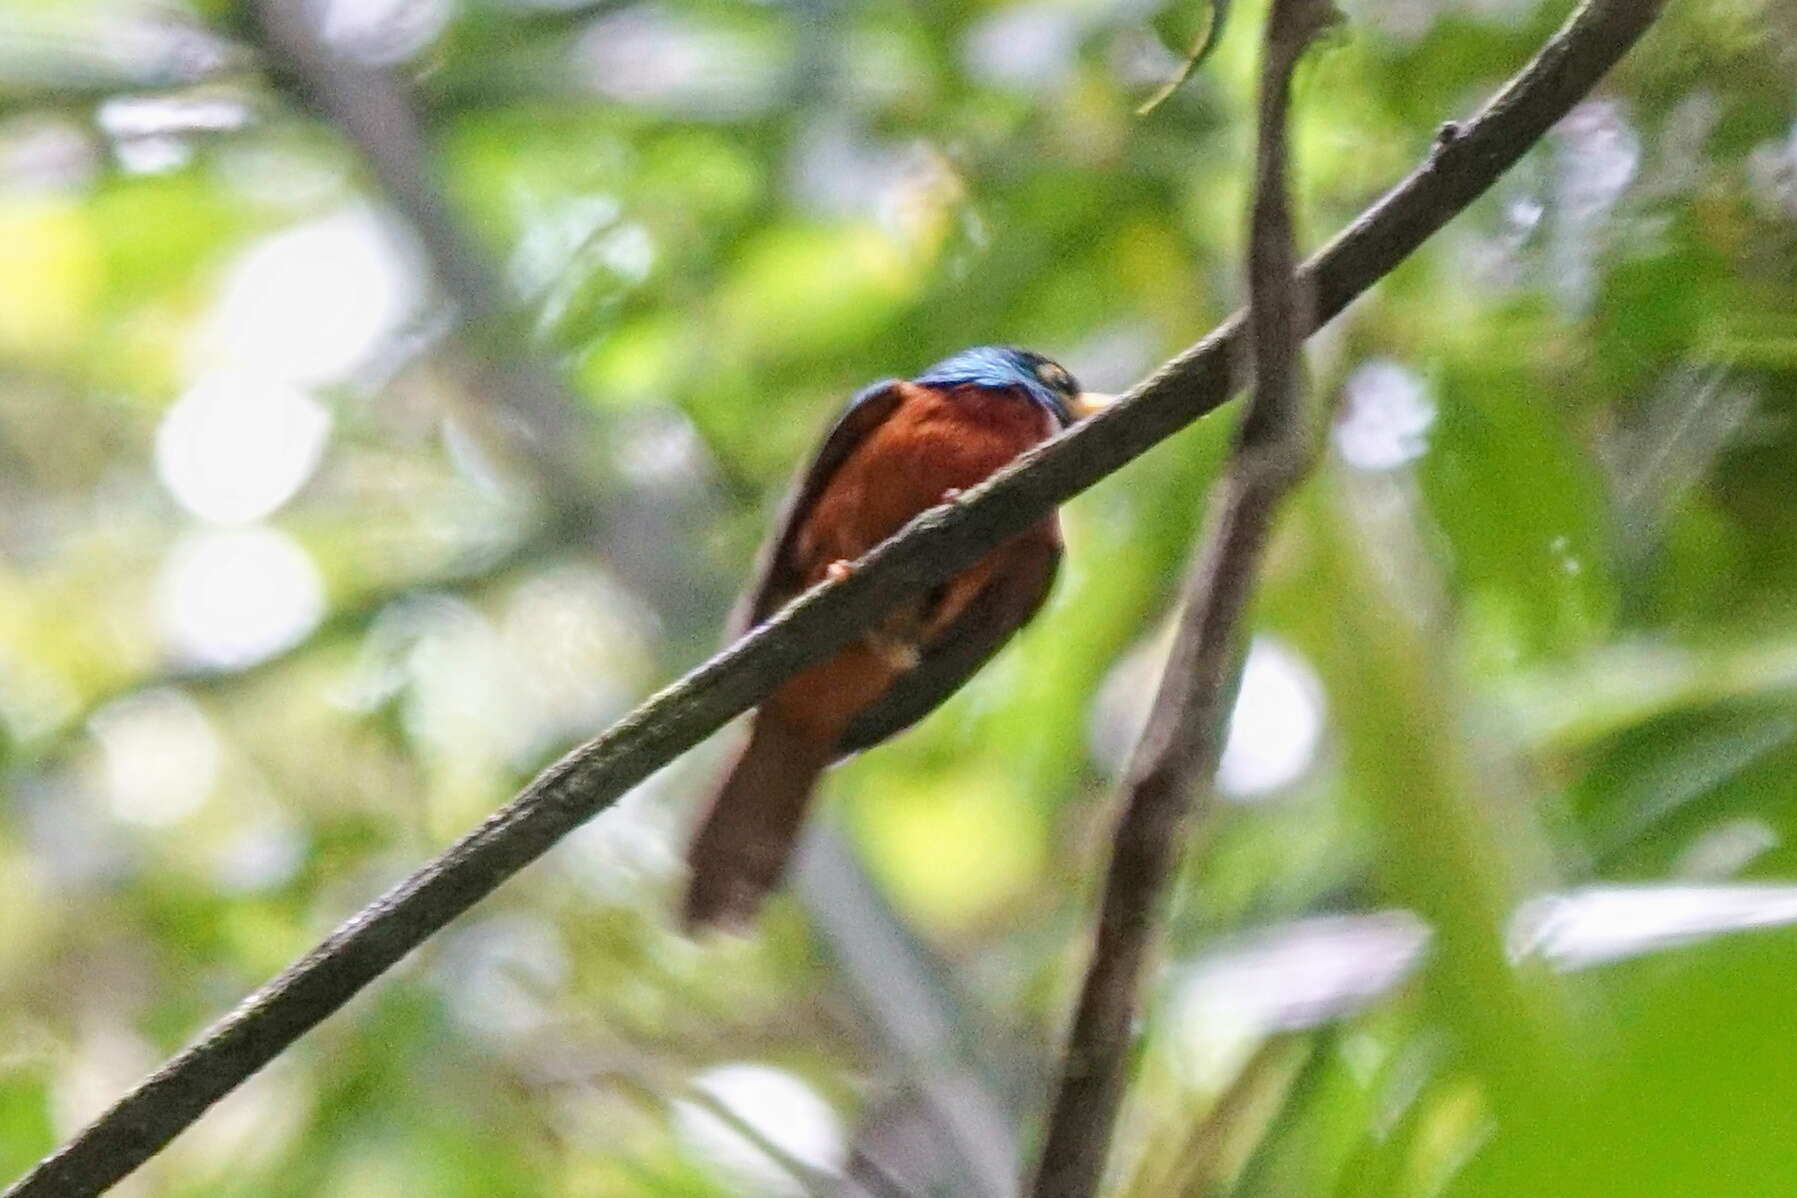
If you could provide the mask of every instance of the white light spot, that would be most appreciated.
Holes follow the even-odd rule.
[[[73,120],[35,113],[0,121],[0,184],[8,194],[49,194],[78,192],[89,185],[98,167],[95,142],[84,128]]]
[[[627,423],[620,422],[614,456],[617,467],[637,487],[666,494],[676,488],[691,487],[693,478],[702,476],[707,467],[702,444],[695,430],[680,412],[669,410],[649,410]]]
[[[187,140],[175,136],[156,135],[121,139],[115,142],[114,149],[119,164],[127,174],[152,175],[167,173],[185,167],[193,158],[193,148]]]
[[[213,875],[223,889],[238,893],[267,891],[285,884],[295,876],[306,856],[306,841],[296,827],[284,819],[267,818],[241,828],[222,843],[214,858]]]
[[[412,644],[406,655],[408,686],[403,716],[409,736],[440,755],[467,763],[501,761],[534,747],[526,699],[517,671],[490,622],[472,607],[453,599],[441,599],[417,610]]]
[[[80,1021],[83,1031],[72,1049],[62,1049],[50,1086],[48,1106],[57,1139],[72,1135],[112,1105],[118,1095],[155,1066],[160,1054],[156,1047],[128,1031],[120,1021],[90,1017]]]
[[[1545,205],[1534,197],[1519,197],[1506,204],[1504,210],[1505,219],[1513,232],[1519,234],[1527,234],[1538,227],[1546,211]]]
[[[663,774],[627,793],[605,813],[604,818],[589,821],[564,838],[551,857],[585,896],[600,906],[641,906],[645,894],[660,894],[666,881],[683,871],[688,828],[675,814],[680,806],[673,796],[684,792],[665,783]],[[689,770],[677,776],[677,781],[693,781]]]
[[[1028,4],[1002,9],[983,20],[968,34],[963,54],[969,75],[978,80],[1025,91],[1045,90],[1064,79],[1072,67],[1079,40],[1079,29],[1074,11],[1060,7]]]
[[[220,746],[209,722],[186,696],[170,688],[132,696],[107,705],[92,717],[89,727],[101,747],[110,808],[121,820],[150,827],[167,827],[197,811],[212,789],[220,763]]]
[[[593,21],[575,43],[571,53],[573,75],[595,91],[623,103],[700,117],[721,118],[744,116],[767,107],[778,99],[787,64],[777,47],[672,14],[652,4],[640,4]]]
[[[1059,358],[1085,387],[1100,391],[1121,393],[1147,374],[1158,361],[1159,340],[1155,329],[1147,322],[1114,324],[1100,329],[1088,336]]]
[[[739,1063],[712,1068],[695,1079],[693,1086],[787,1156],[812,1169],[831,1174],[839,1171],[846,1149],[844,1130],[834,1110],[807,1085],[789,1073],[759,1064]],[[685,1100],[674,1104],[676,1133],[693,1154],[707,1160],[742,1192],[801,1197],[810,1191],[807,1186],[707,1104]]]
[[[1769,215],[1789,217],[1797,214],[1797,124],[1782,137],[1766,141],[1757,146],[1748,157],[1746,163],[1749,191]]]
[[[1322,687],[1305,660],[1272,638],[1257,636],[1250,647],[1217,776],[1218,787],[1226,795],[1237,798],[1253,798],[1289,785],[1304,773],[1315,755],[1323,729],[1324,704]]]
[[[292,1159],[298,1138],[315,1126],[313,1070],[290,1057],[273,1061],[207,1112],[207,1117],[169,1149],[163,1160],[168,1175],[181,1178],[184,1186],[195,1193],[227,1193],[239,1187],[245,1175],[270,1175]],[[379,1192],[360,1179],[348,1188],[361,1193]]]
[[[168,410],[157,433],[156,464],[163,483],[183,506],[200,518],[222,524],[248,523],[269,515],[290,499],[311,475],[321,458],[330,424],[328,413],[306,393],[259,375],[213,373],[204,377]]]
[[[1221,793],[1229,798],[1252,799],[1291,784],[1308,768],[1318,748],[1324,725],[1325,704],[1323,688],[1310,667],[1298,654],[1272,638],[1259,635],[1250,646],[1215,781]],[[1120,776],[1145,724],[1171,642],[1164,636],[1131,652],[1115,666],[1101,687],[1092,711],[1091,752],[1113,777]]]
[[[1636,175],[1641,159],[1641,139],[1626,118],[1623,107],[1611,99],[1583,101],[1557,125],[1553,135],[1554,223],[1547,253],[1548,282],[1570,309],[1583,310],[1595,294],[1598,259],[1620,230],[1612,228],[1611,215]]]
[[[645,227],[635,223],[625,223],[608,232],[598,241],[595,252],[599,261],[627,282],[641,282],[648,274],[653,264],[655,255],[653,240]]]
[[[796,199],[808,207],[830,216],[862,216],[876,212],[886,191],[899,184],[905,169],[905,151],[893,142],[872,138],[841,109],[828,109],[804,125],[794,138],[787,169],[789,187]]]
[[[528,709],[533,751],[539,752],[618,717],[642,692],[654,675],[643,634],[654,616],[599,572],[570,566],[548,570],[523,582],[510,596],[500,631],[501,653],[510,662],[515,686]]]
[[[449,945],[441,975],[455,1016],[473,1031],[497,1039],[512,1039],[540,1029],[550,1016],[552,999],[568,978],[569,962],[560,936],[552,924],[538,917],[515,913],[492,916],[462,931]]]
[[[158,609],[165,639],[172,656],[185,664],[233,670],[251,665],[293,646],[314,628],[324,612],[323,585],[309,555],[287,535],[263,527],[196,533],[177,543],[166,562],[158,586]]]
[[[1143,729],[1170,641],[1166,636],[1159,636],[1131,650],[1114,665],[1101,685],[1091,710],[1089,752],[1113,780],[1121,778],[1132,750]]]
[[[1684,944],[1696,943],[1726,933],[1797,923],[1797,887],[1768,885],[1620,885],[1591,887],[1542,897],[1524,904],[1511,921],[1510,939],[1513,956],[1540,955],[1562,969],[1576,969],[1620,960]]]
[[[131,96],[108,99],[101,104],[96,115],[97,123],[107,134],[120,141],[139,138],[180,136],[185,134],[230,132],[241,129],[251,122],[250,107],[241,100],[226,96]]]
[[[450,0],[326,0],[319,18],[322,35],[332,45],[361,61],[373,64],[389,64],[404,61],[419,53],[438,37],[455,12]]]
[[[1316,917],[1249,934],[1192,965],[1177,979],[1170,1003],[1181,1063],[1193,1085],[1208,1086],[1229,1076],[1251,1046],[1270,1033],[1314,1026],[1360,1010],[1396,986],[1414,967],[1429,940],[1429,928],[1408,911],[1395,910],[1364,915]]]
[[[1735,876],[1752,865],[1759,857],[1780,845],[1782,838],[1776,829],[1762,819],[1746,817],[1722,821],[1705,830],[1678,856],[1673,868],[1674,874],[1695,880],[1722,880]]]
[[[419,305],[419,288],[412,260],[390,228],[368,209],[350,209],[282,231],[262,241],[239,258],[227,274],[201,342],[202,364],[243,373],[252,372],[301,384],[339,382],[360,366]]]
[[[1175,974],[1168,1004],[1177,1062],[1195,1086],[1213,1086],[1227,1080],[1253,1046],[1270,1033],[1313,1026],[1354,1014],[1393,990],[1412,972],[1428,947],[1431,931],[1413,912],[1393,910],[1361,915],[1337,915],[1307,919],[1244,933]],[[1703,942],[1731,933],[1797,925],[1797,885],[1598,885],[1543,895],[1523,904],[1508,923],[1512,957],[1540,956],[1558,969],[1582,969]]]
[[[1622,106],[1613,100],[1600,99],[1583,102],[1556,127],[1556,165],[1563,203],[1576,209],[1579,216],[1607,212],[1635,177],[1641,158],[1640,138],[1625,118]]]
[[[1583,568],[1582,562],[1572,553],[1569,538],[1564,535],[1557,535],[1551,539],[1549,546],[1550,552],[1556,557],[1563,572],[1572,576],[1580,574]]]
[[[563,202],[530,204],[525,232],[511,258],[509,271],[513,285],[522,295],[534,295],[565,276],[575,258],[618,218],[622,208],[615,198],[604,194],[587,194]]]
[[[1406,367],[1388,360],[1374,360],[1356,369],[1346,383],[1344,410],[1333,431],[1337,450],[1350,465],[1366,471],[1389,470],[1419,458],[1428,449],[1426,434],[1437,414],[1423,381]]]

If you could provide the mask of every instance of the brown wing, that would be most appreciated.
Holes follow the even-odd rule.
[[[880,699],[852,721],[837,744],[838,752],[845,756],[870,747],[911,726],[951,696],[1039,610],[1051,588],[1062,555],[1057,538],[1043,540],[1040,553],[1019,568],[1008,570],[972,600],[954,622],[942,630],[924,649],[919,665],[899,677]]]
[[[791,551],[802,521],[837,468],[862,441],[894,411],[901,397],[898,380],[884,380],[864,388],[849,401],[789,491],[773,530],[758,555],[752,581],[729,622],[727,639],[733,640],[769,617],[803,590],[803,577],[793,562]]]

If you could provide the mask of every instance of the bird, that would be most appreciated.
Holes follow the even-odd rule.
[[[747,740],[714,793],[690,843],[683,923],[689,933],[709,928],[745,932],[784,872],[820,778],[831,765],[911,727],[951,695],[1037,613],[1048,595],[1063,553],[1058,518],[1052,513],[929,592],[901,603],[861,637],[785,682],[756,708]],[[1038,353],[1012,346],[980,346],[944,358],[913,378],[877,381],[852,397],[798,475],[730,625],[733,638],[761,623],[806,589],[850,573],[854,562],[921,512],[954,499],[1027,450],[1102,407],[1111,397],[1083,390],[1066,368]]]

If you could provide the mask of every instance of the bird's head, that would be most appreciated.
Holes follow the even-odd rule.
[[[968,385],[994,389],[1020,391],[1049,412],[1063,428],[1109,404],[1114,397],[1083,390],[1067,369],[1039,353],[1011,346],[984,346],[965,350],[935,364],[913,381],[928,386],[948,387]]]

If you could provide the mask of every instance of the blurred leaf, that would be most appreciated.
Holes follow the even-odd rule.
[[[972,343],[1022,343],[1056,355],[1095,388],[1122,391],[1240,303],[1258,39],[1219,37],[1243,5],[736,5],[721,1],[329,5],[333,39],[407,88],[448,208],[520,309],[448,338],[458,304],[402,227],[392,279],[355,257],[292,261],[248,291],[226,285],[277,236],[337,213],[399,210],[347,132],[271,88],[239,51],[238,4],[84,0],[13,8],[0,70],[0,836],[0,1008],[13,1054],[0,1074],[0,1162],[14,1170],[393,880],[487,815],[533,769],[705,655],[789,475],[848,395]],[[1148,995],[1117,1160],[1139,1189],[1396,1198],[1455,1193],[1781,1193],[1786,930],[1671,948],[1662,925],[1750,926],[1796,874],[1797,275],[1792,5],[1705,0],[1669,7],[1652,40],[1476,204],[1310,343],[1311,372],[1327,396],[1375,365],[1415,380],[1414,411],[1347,414],[1400,448],[1378,462],[1341,450],[1278,536],[1252,630],[1297,661],[1322,705],[1242,714],[1287,773],[1221,802],[1177,887],[1165,995]],[[847,1113],[921,1096],[895,1154],[942,1159],[929,1052],[901,1055],[790,898],[749,937],[689,942],[668,923],[688,825],[723,753],[706,745],[593,822],[207,1118],[139,1179],[145,1195],[244,1198],[411,1194],[719,1195],[743,1188],[677,1132],[669,1104],[714,1064],[769,1062]],[[913,927],[894,929],[983,1014],[1010,1113],[1028,1110],[1088,927],[1121,768],[1164,647],[1165,617],[1233,416],[1204,420],[1066,507],[1064,571],[1042,617],[937,714],[831,775],[832,800]],[[1349,34],[1299,74],[1293,135],[1307,244],[1354,218],[1534,51],[1568,4],[1358,4]],[[292,598],[264,571],[171,583],[193,544],[288,538],[321,589],[316,630],[266,661],[217,668],[192,660],[177,630],[252,631]],[[598,428],[548,496],[491,405],[508,372],[468,370],[469,336],[485,356],[563,372]],[[226,484],[264,471],[254,398],[275,389],[325,417],[318,455],[276,510],[221,527],[173,473]],[[1547,884],[1578,951],[1655,941],[1657,954],[1564,981],[1510,968],[1507,920]],[[1396,898],[1441,929],[1426,975],[1395,992],[1391,936],[1361,935]],[[1184,980],[1224,954],[1248,959],[1216,1010],[1188,1019]],[[1299,1086],[1284,1054],[1255,1083],[1240,1062],[1266,1036],[1317,1035]],[[286,349],[331,326],[367,348],[323,377]],[[147,698],[182,710],[185,729],[121,738],[115,717]],[[186,438],[169,413],[202,382],[218,397],[216,438]],[[1309,931],[1299,957],[1247,953],[1235,936],[1267,922]],[[1143,121],[1139,98],[1204,73]],[[268,344],[219,345],[251,315]],[[1319,1014],[1316,986],[1362,983]],[[545,506],[594,519],[538,527]]]
[[[1230,0],[1209,0],[1207,21],[1202,37],[1195,43],[1175,74],[1136,109],[1136,116],[1147,116],[1183,85],[1210,54],[1222,36],[1230,10]]]

